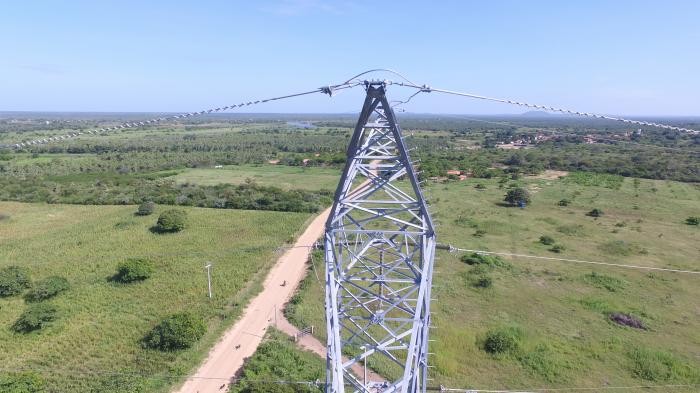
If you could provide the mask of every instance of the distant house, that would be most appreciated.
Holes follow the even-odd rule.
[[[310,159],[306,158],[302,160],[303,165],[306,166],[310,161]]]
[[[453,175],[458,176],[462,174],[463,173],[459,170],[449,170],[445,173],[448,175]]]
[[[276,160],[269,160],[268,163],[274,165],[278,164],[281,161],[278,159],[274,159]]]
[[[223,168],[223,165],[215,165],[214,167],[215,169],[219,169]]]

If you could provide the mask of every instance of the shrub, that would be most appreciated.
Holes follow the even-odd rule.
[[[6,221],[10,219],[12,217],[8,214],[4,213],[0,213],[0,222],[2,221]]]
[[[518,359],[523,366],[532,372],[542,377],[549,382],[554,382],[560,379],[562,372],[567,366],[557,359],[556,354],[546,345],[538,344],[533,351],[518,356]]]
[[[163,212],[159,217],[155,228],[157,232],[163,233],[167,233],[178,232],[185,228],[186,214],[183,210],[170,209]]]
[[[546,245],[552,245],[555,243],[555,239],[550,236],[546,235],[542,235],[544,236],[540,236],[539,241],[541,244]]]
[[[592,272],[589,274],[584,275],[584,281],[589,284],[599,288],[604,288],[611,292],[616,292],[622,290],[626,283],[622,280],[614,277],[596,273],[597,272]]]
[[[487,334],[483,344],[483,349],[487,352],[493,354],[502,354],[515,352],[520,346],[520,342],[523,336],[522,332],[519,328],[513,327],[507,327],[490,330]]]
[[[685,222],[688,225],[693,225],[697,226],[700,225],[700,217],[691,216],[686,219]]]
[[[587,213],[585,214],[588,216],[592,217],[596,217],[596,218],[601,216],[604,214],[602,210],[597,208],[595,208],[593,209]]]
[[[492,278],[488,276],[481,276],[474,282],[473,286],[479,288],[489,288],[492,286],[493,282]]]
[[[144,216],[151,215],[155,210],[155,203],[151,201],[147,201],[140,204],[135,214],[140,216]]]
[[[165,319],[159,324],[153,328],[144,339],[144,345],[149,348],[167,351],[189,348],[205,334],[206,330],[206,326],[204,320],[200,317],[185,312],[171,315]]]
[[[528,204],[531,200],[529,192],[525,189],[521,187],[518,187],[508,190],[503,200],[508,203],[512,206]]]
[[[484,184],[480,183],[479,183],[475,185],[475,188],[479,190],[483,190],[487,188],[486,187]]]
[[[461,261],[469,265],[483,265],[491,267],[501,267],[510,268],[510,264],[504,261],[504,260],[497,256],[486,255],[477,253],[473,253],[471,254],[466,254],[461,257]]]
[[[0,297],[5,297],[17,295],[30,286],[30,278],[28,270],[25,268],[17,266],[10,266],[0,270]]]
[[[478,237],[483,237],[487,232],[485,230],[479,229],[478,230],[477,229],[473,235],[473,236]]]
[[[154,270],[152,264],[149,260],[138,258],[130,258],[125,261],[120,263],[117,268],[117,273],[113,278],[114,280],[125,283],[144,280],[150,277]]]
[[[46,392],[44,380],[38,375],[31,372],[20,372],[14,373],[0,374],[0,392],[7,393],[41,393]]]
[[[20,316],[17,321],[13,324],[12,329],[17,332],[22,333],[27,333],[32,331],[41,329],[47,326],[57,318],[57,310],[55,306],[47,303],[37,303],[35,304],[31,304]]]
[[[55,296],[62,292],[69,290],[70,286],[66,278],[58,276],[52,276],[36,283],[26,295],[26,299],[29,301],[41,301]]]
[[[559,244],[555,244],[548,250],[555,253],[560,253],[564,251],[565,249],[565,247],[564,246]]]
[[[571,203],[570,200],[566,199],[563,199],[558,202],[558,205],[563,207],[567,206]]]

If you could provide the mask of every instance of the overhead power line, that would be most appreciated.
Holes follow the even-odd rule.
[[[673,126],[665,124],[636,120],[613,116],[577,111],[567,109],[512,100],[485,96],[466,92],[462,92],[444,89],[434,88],[427,85],[419,85],[411,83],[395,82],[394,84],[415,88],[426,93],[434,92],[460,96],[476,99],[503,103],[551,112],[557,112],[577,116],[602,119],[644,126],[648,126],[672,130],[694,134],[700,134],[700,131],[686,128]]]
[[[318,93],[332,95],[333,92],[358,86],[367,83],[358,79],[362,76],[374,72],[385,72],[393,74],[401,78],[404,82],[393,82],[387,79],[385,83],[419,89],[419,92],[435,92],[509,104],[547,111],[564,113],[572,115],[609,120],[644,126],[649,126],[696,134],[700,134],[700,131],[691,129],[650,122],[577,111],[560,108],[480,95],[464,92],[443,89],[433,88],[426,84],[420,85],[413,82],[402,74],[394,70],[382,68],[377,68],[364,71],[341,83],[322,87],[313,90],[265,99],[244,102],[237,104],[175,115],[155,118],[146,121],[126,122],[115,126],[86,131],[71,132],[64,135],[55,136],[11,144],[10,146],[16,149],[36,145],[60,141],[84,135],[96,135],[124,129],[149,126],[171,120],[176,120],[234,109],[284,99]],[[404,104],[411,100],[417,93],[402,101],[398,101],[397,105]]]
[[[576,259],[562,258],[542,256],[521,254],[504,252],[494,252],[490,251],[460,248],[454,247],[451,245],[442,245],[443,247],[448,249],[451,251],[471,252],[479,254],[504,256],[520,258],[525,258],[566,262],[573,263],[598,265],[643,270],[659,271],[689,274],[700,274],[700,271],[685,270],[647,266],[623,264],[607,262],[592,261]]]
[[[640,389],[667,389],[692,388],[700,386],[697,384],[669,384],[667,385],[646,385],[624,386],[612,386],[590,387],[573,387],[551,388],[534,388],[522,390],[498,390],[458,388],[439,387],[439,392],[468,393],[535,393],[558,392],[596,391],[602,391]]]
[[[172,120],[177,120],[214,113],[280,100],[296,97],[319,93],[328,94],[330,97],[335,92],[361,85],[361,82],[346,82],[341,84],[330,85],[307,91],[269,98],[251,101],[247,101],[236,104],[193,112],[155,118],[149,120],[133,122],[126,122],[115,126],[86,131],[81,131],[71,132],[64,135],[55,136],[28,141],[15,143],[10,146],[16,149],[30,146],[56,142],[84,135],[99,135],[124,129],[144,127]]]

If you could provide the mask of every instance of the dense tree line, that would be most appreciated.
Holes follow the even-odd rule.
[[[223,184],[214,186],[205,186],[189,184],[177,184],[173,181],[164,179],[151,180],[133,177],[117,177],[87,181],[59,181],[30,177],[0,177],[0,200],[31,202],[105,205],[139,204],[146,201],[152,201],[158,204],[205,207],[212,208],[306,212],[315,212],[331,202],[331,191],[314,192],[299,190],[285,190],[275,187],[257,185],[252,182],[240,185]]]

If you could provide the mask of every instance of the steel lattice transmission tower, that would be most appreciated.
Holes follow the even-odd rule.
[[[326,391],[335,393],[348,391],[363,392],[425,392],[427,380],[428,333],[430,322],[430,303],[435,244],[434,228],[398,124],[385,94],[386,84],[382,82],[365,82],[366,98],[348,148],[347,160],[326,226],[325,239],[326,285],[326,312],[328,343]],[[377,362],[394,369],[399,378],[387,382],[373,381],[354,374],[350,369],[355,365],[365,366]]]

